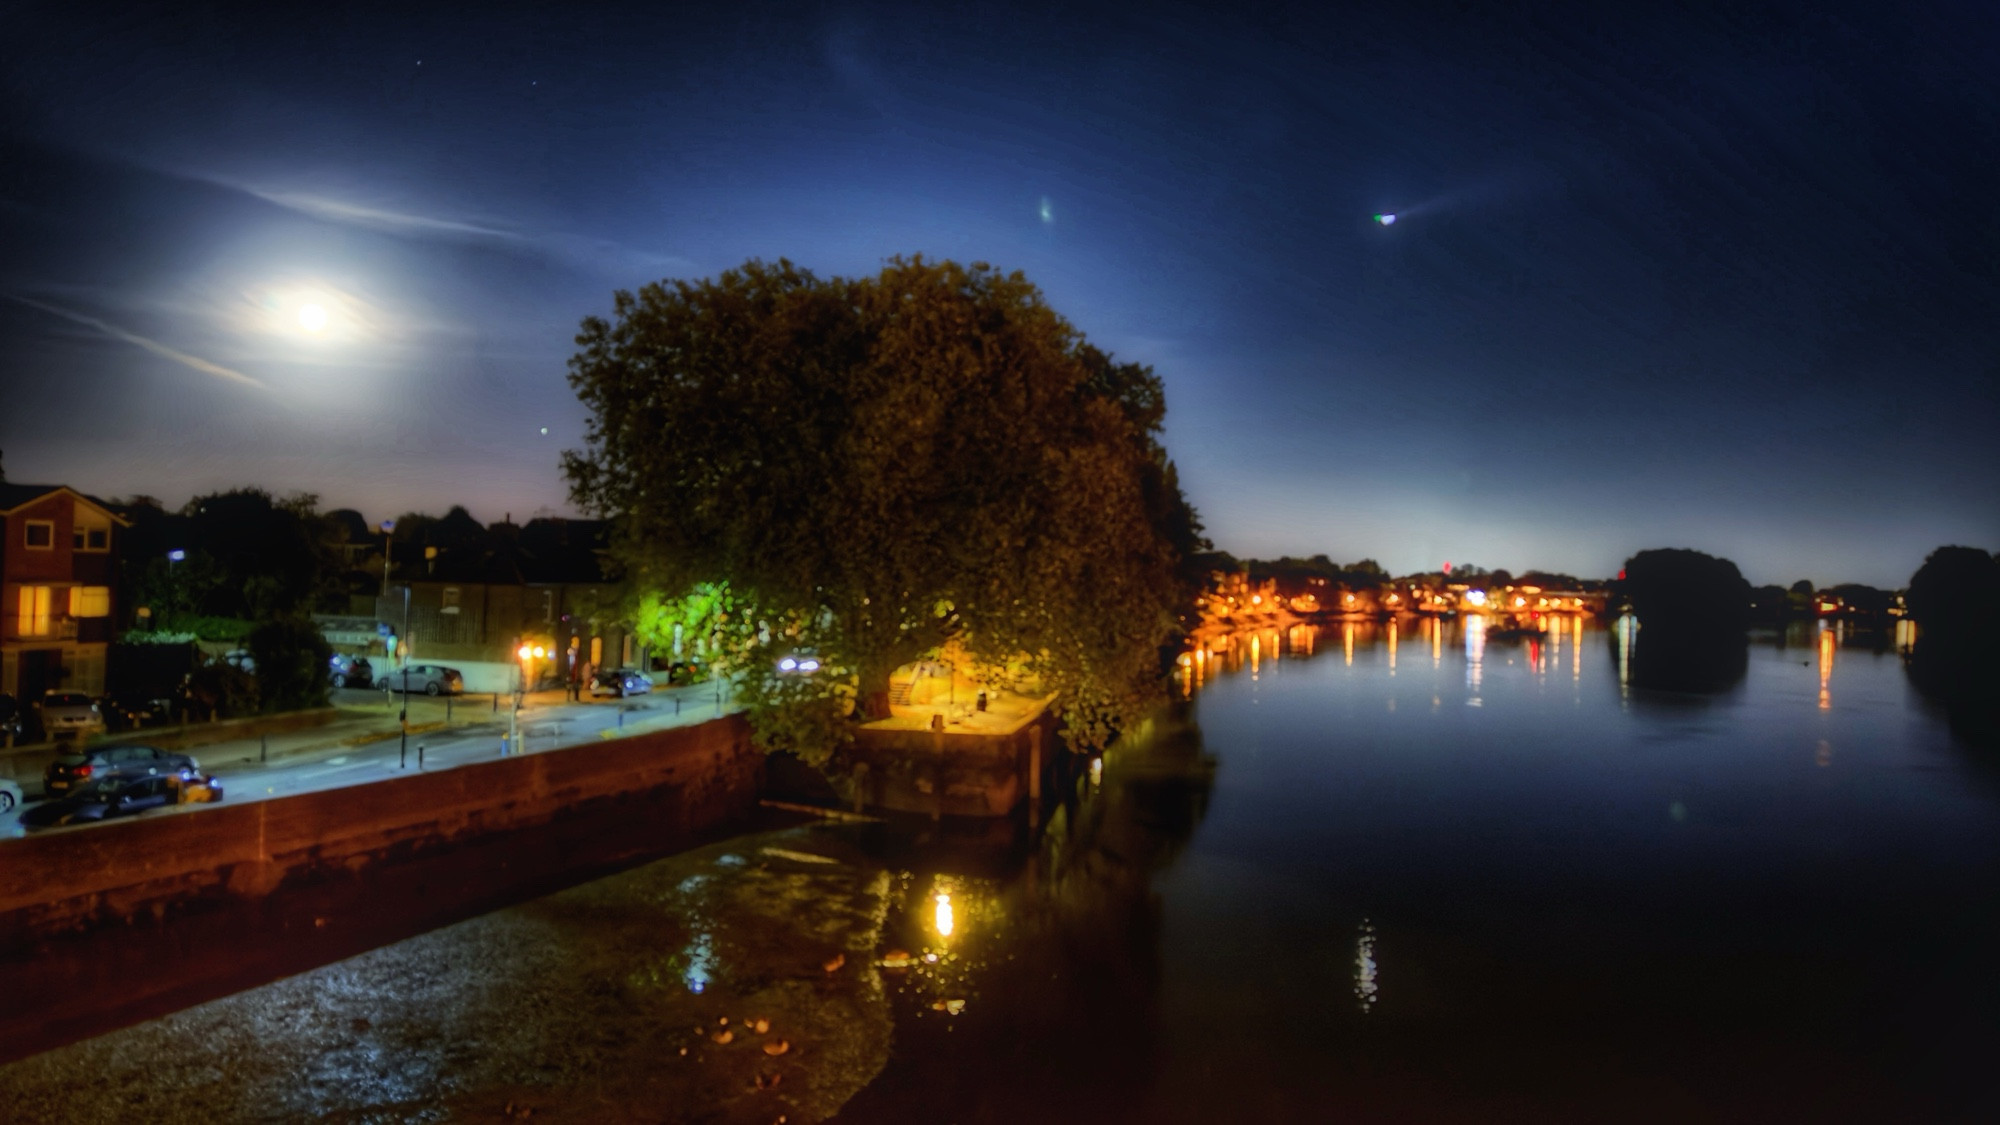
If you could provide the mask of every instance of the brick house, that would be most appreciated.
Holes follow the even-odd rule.
[[[112,591],[116,583],[117,534],[127,523],[100,501],[62,485],[0,484],[0,654],[0,689],[27,703],[58,687],[99,695],[104,691],[106,654],[116,625]]]

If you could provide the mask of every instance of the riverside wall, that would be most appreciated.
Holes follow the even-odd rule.
[[[849,755],[858,768],[852,782],[860,806],[873,810],[975,818],[1007,818],[1029,798],[1036,776],[1047,778],[1060,751],[1054,716],[1043,709],[1007,732],[970,733],[867,727],[858,730]],[[1031,752],[1039,743],[1039,756]]]
[[[704,723],[349,787],[249,803],[190,807],[146,816],[122,824],[42,833],[0,845],[0,964],[53,937],[163,918],[179,910],[243,903],[332,881],[360,884],[381,871],[511,834],[551,829],[565,839],[589,840],[593,824],[643,824],[649,850],[689,841],[745,815],[756,806],[763,761],[740,715]]]

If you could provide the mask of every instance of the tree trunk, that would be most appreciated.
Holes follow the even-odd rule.
[[[859,716],[862,722],[871,722],[891,717],[890,690],[890,678],[900,663],[891,659],[879,663],[871,662],[863,665],[859,672],[857,684],[857,696]]]

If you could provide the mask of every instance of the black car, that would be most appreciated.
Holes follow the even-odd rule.
[[[109,746],[81,752],[60,755],[45,771],[45,793],[50,798],[66,796],[86,786],[106,781],[128,781],[163,776],[177,776],[184,771],[198,771],[198,763],[188,755],[146,746]]]
[[[67,796],[31,807],[20,818],[21,824],[32,829],[93,822],[180,803],[179,777],[170,775],[130,780],[104,779],[85,784]]]
[[[338,687],[366,689],[374,686],[375,678],[371,662],[366,657],[358,656],[351,657],[337,654],[331,658],[329,671],[332,685]]]
[[[594,675],[589,694],[596,696],[607,696],[619,698],[649,693],[654,685],[650,677],[630,669],[600,671]]]
[[[111,729],[124,731],[168,724],[174,720],[175,701],[169,697],[139,693],[117,695],[106,700],[100,706]]]

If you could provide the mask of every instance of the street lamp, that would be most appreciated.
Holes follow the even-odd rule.
[[[385,539],[383,580],[382,587],[382,596],[386,597],[389,590],[390,564],[392,540],[391,535],[396,521],[392,519],[381,521],[380,527]]]
[[[407,712],[409,697],[409,671],[408,654],[411,642],[410,637],[410,619],[411,587],[407,585],[404,588],[404,627],[403,634],[399,639],[402,667],[402,702],[399,714],[399,724],[401,729],[402,756],[406,760],[407,755],[407,737],[408,733]]]

